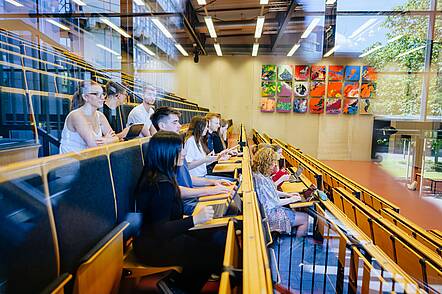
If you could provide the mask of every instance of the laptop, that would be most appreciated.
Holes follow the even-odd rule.
[[[290,176],[289,182],[301,182],[300,176],[302,173],[304,169],[302,166],[299,166],[296,172]]]
[[[212,206],[214,210],[214,214],[213,218],[215,219],[218,218],[222,218],[228,216],[234,216],[240,214],[242,211],[242,201],[237,191],[235,191],[233,197],[229,196],[228,200],[225,203],[217,204],[212,205]]]
[[[124,138],[125,141],[130,140],[136,138],[138,138],[144,126],[144,124],[132,124],[129,128],[128,132]]]

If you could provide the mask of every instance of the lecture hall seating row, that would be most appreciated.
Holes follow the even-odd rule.
[[[355,186],[353,181],[348,181],[340,175],[342,181],[339,186],[329,181],[331,190],[330,197],[338,209],[345,213],[346,217],[360,229],[369,241],[381,248],[390,258],[411,276],[421,282],[426,291],[432,292],[433,289],[442,290],[442,268],[441,251],[442,239],[435,235],[427,232],[398,213],[399,209],[395,209],[385,204],[373,205],[373,202],[365,201],[355,196]],[[311,168],[317,168],[324,174],[331,174],[330,169],[321,169],[321,164],[312,164],[312,161],[320,162],[310,157],[308,162],[301,155],[300,151],[292,147],[287,151],[287,145],[276,139],[271,139],[266,135],[262,135],[254,131],[254,138],[257,143],[263,142],[268,143],[273,142],[285,148],[284,156],[289,163],[295,162],[304,166],[309,174],[309,166],[315,165]],[[382,198],[376,194],[376,199]]]

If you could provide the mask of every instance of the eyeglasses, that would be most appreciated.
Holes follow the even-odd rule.
[[[105,93],[101,92],[91,92],[87,94],[94,95],[100,97],[105,97],[106,96]]]

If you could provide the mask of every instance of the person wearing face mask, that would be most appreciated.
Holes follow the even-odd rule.
[[[121,107],[126,101],[128,96],[126,89],[122,86],[110,80],[105,87],[105,92],[107,97],[103,106],[102,110],[104,115],[105,115],[114,131],[117,133],[123,132],[123,121]]]
[[[84,81],[80,83],[79,88],[73,97],[72,104],[72,111],[67,115],[62,132],[61,142],[59,151],[60,153],[77,152],[91,147],[118,142],[119,138],[114,132],[107,119],[102,112],[96,111],[103,106],[104,98],[103,89],[99,84],[93,81]]]
[[[148,137],[153,135],[157,132],[154,126],[153,126],[150,118],[154,111],[155,102],[156,98],[155,97],[155,93],[149,88],[143,88],[143,102],[139,105],[132,109],[128,115],[127,126],[134,124],[140,123],[145,124],[141,132],[141,136]]]

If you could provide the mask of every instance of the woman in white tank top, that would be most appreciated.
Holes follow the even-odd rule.
[[[60,149],[60,153],[77,152],[88,148],[119,141],[119,139],[115,134],[106,118],[98,109],[103,107],[104,100],[103,89],[99,84],[93,81],[81,82],[79,90],[74,95],[72,103],[72,110],[66,118],[62,134]]]

